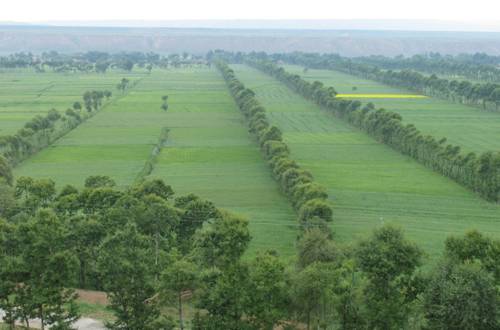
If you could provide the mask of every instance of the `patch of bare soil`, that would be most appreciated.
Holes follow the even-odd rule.
[[[79,300],[83,302],[94,304],[108,305],[109,303],[106,292],[87,290],[85,290],[77,289],[76,291],[79,296]]]

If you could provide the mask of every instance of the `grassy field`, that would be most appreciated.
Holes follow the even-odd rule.
[[[447,138],[448,142],[459,146],[466,152],[500,151],[500,113],[483,111],[478,108],[462,105],[448,101],[435,98],[366,98],[362,94],[398,94],[403,95],[408,94],[408,90],[391,87],[369,80],[331,70],[320,70],[310,69],[307,73],[303,73],[303,67],[292,65],[285,65],[287,70],[298,74],[309,81],[320,80],[326,85],[335,87],[338,93],[345,94],[361,94],[359,98],[363,103],[372,102],[377,106],[400,113],[406,123],[413,124],[424,133],[432,135],[439,139],[443,137]],[[353,87],[358,88],[353,91]]]
[[[112,71],[104,75],[95,73],[81,73],[77,74],[69,73],[36,73],[30,70],[8,70],[0,73],[0,136],[14,133],[36,115],[43,115],[53,108],[63,112],[76,101],[81,101],[84,91],[93,89],[100,90],[107,89],[115,92],[115,86],[124,75],[132,79],[143,74],[134,74]]]
[[[125,96],[110,104],[93,117],[49,147],[23,163],[15,169],[15,176],[29,176],[55,179],[60,188],[63,184],[82,185],[86,176],[98,174],[111,176],[121,188],[132,184],[143,167],[159,137],[162,127],[170,130],[167,146],[161,153],[155,170],[151,176],[164,179],[178,194],[195,193],[214,202],[219,206],[243,215],[249,219],[253,238],[252,249],[274,248],[287,255],[294,254],[293,244],[297,231],[294,213],[285,197],[280,193],[257,146],[248,133],[242,117],[228,92],[224,82],[215,69],[198,68],[157,71],[145,77]],[[162,95],[169,95],[169,109],[166,113],[160,109]]]
[[[257,97],[266,108],[273,123],[283,130],[285,140],[291,149],[291,156],[302,164],[305,169],[310,170],[318,182],[327,187],[334,209],[334,218],[333,227],[337,239],[343,242],[352,242],[355,238],[365,235],[374,227],[382,223],[393,223],[401,225],[410,237],[421,245],[432,258],[441,253],[444,239],[451,234],[460,234],[469,229],[476,228],[486,233],[500,237],[500,206],[488,203],[484,201],[452,181],[428,169],[384,145],[378,143],[368,136],[322,110],[312,103],[307,101],[270,76],[244,65],[232,66],[240,80],[256,92]],[[396,90],[386,89],[382,93],[396,93]],[[374,91],[361,88],[363,93],[373,93]],[[346,93],[346,86],[339,90]],[[403,100],[403,102],[415,102],[412,100]]]
[[[174,74],[165,75],[162,84],[169,95],[169,108],[165,123],[170,130],[167,145],[163,148],[151,177],[163,178],[179,193],[194,192],[213,201],[219,206],[250,218],[250,227],[253,238],[251,249],[251,253],[258,249],[273,248],[288,256],[294,253],[293,244],[297,232],[295,215],[284,195],[279,192],[277,184],[273,181],[270,171],[262,157],[256,143],[249,134],[240,114],[221,76],[216,71],[204,69],[195,71],[179,71]]]
[[[124,97],[120,97],[118,91],[114,90],[115,95],[114,100],[93,117],[76,128],[55,143],[19,165],[14,171],[16,176],[28,176],[48,178],[52,178],[61,186],[65,184],[72,184],[76,186],[82,186],[85,178],[91,175],[99,174],[111,176],[117,183],[121,187],[131,184],[135,179],[152,149],[152,145],[156,143],[161,127],[161,120],[165,119],[165,114],[159,109],[162,100],[150,91],[155,80],[155,74],[142,81]],[[113,76],[113,82],[118,81],[118,76]],[[133,80],[142,79],[136,76]]]

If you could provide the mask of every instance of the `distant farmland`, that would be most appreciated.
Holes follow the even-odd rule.
[[[302,67],[293,65],[286,65],[287,70],[299,74],[304,78],[311,81],[318,80],[329,86],[334,86],[338,93],[349,94],[349,98],[355,98],[356,94],[360,94],[359,100],[364,103],[373,102],[376,106],[400,113],[406,123],[413,124],[425,133],[439,138],[446,137],[449,143],[460,146],[466,152],[479,152],[493,150],[500,150],[500,114],[481,110],[480,109],[435,98],[402,99],[396,98],[367,98],[364,94],[389,94],[393,95],[408,94],[407,90],[387,86],[377,82],[330,70],[319,70],[311,69],[305,74]],[[351,90],[356,86],[356,91]]]

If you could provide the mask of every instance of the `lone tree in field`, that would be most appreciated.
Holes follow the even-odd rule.
[[[162,95],[162,99],[163,103],[161,107],[164,111],[167,111],[169,106],[168,105],[168,95],[164,95],[163,97]]]

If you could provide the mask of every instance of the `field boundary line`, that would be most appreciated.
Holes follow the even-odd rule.
[[[144,181],[146,177],[152,173],[157,162],[158,158],[168,139],[168,135],[170,131],[170,129],[164,126],[161,130],[159,138],[157,144],[154,145],[152,150],[142,169],[138,174],[134,182],[138,184]]]

